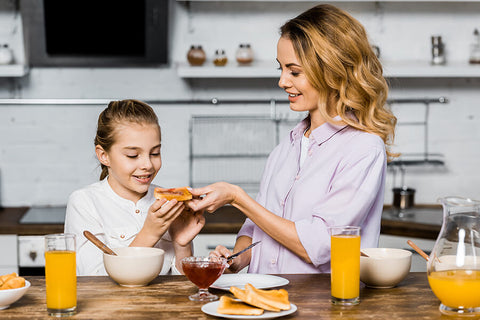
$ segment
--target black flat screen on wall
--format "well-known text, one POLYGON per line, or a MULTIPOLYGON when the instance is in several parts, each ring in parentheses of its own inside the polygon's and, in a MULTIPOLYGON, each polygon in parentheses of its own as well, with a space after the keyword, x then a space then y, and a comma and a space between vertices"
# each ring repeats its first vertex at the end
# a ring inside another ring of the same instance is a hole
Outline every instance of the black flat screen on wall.
POLYGON ((168 0, 27 0, 21 0, 21 7, 27 35, 29 51, 29 59, 32 66, 113 66, 113 67, 160 64, 167 64, 168 41, 168 0))

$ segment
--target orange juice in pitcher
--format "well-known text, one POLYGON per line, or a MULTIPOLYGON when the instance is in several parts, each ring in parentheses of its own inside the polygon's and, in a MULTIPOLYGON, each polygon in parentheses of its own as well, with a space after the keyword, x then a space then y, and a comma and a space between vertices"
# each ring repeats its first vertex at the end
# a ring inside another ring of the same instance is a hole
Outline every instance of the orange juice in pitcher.
POLYGON ((427 271, 430 287, 441 303, 439 308, 440 312, 447 315, 480 317, 480 245, 480 201, 458 197, 447 197, 439 200, 443 206, 443 222, 441 230, 428 260, 427 271))

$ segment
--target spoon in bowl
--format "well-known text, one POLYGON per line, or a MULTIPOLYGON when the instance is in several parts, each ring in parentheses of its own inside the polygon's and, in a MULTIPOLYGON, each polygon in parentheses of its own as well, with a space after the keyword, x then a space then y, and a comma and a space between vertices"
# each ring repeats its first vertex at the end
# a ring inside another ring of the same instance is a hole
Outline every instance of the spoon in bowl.
POLYGON ((86 230, 83 233, 86 238, 90 241, 96 246, 104 252, 104 253, 112 255, 117 255, 114 251, 109 248, 109 247, 96 237, 90 232, 86 230))
POLYGON ((408 240, 407 243, 421 256, 428 262, 429 258, 427 254, 414 243, 410 240, 408 240))

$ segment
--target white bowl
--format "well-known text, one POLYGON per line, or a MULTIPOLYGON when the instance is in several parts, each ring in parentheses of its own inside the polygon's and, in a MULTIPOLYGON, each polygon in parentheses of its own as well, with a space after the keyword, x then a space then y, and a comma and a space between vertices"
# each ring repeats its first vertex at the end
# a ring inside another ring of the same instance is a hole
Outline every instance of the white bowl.
POLYGON ((360 256, 360 280, 368 286, 376 288, 391 288, 395 286, 405 278, 409 272, 411 267, 411 262, 412 254, 409 250, 390 248, 367 248, 361 250, 370 257, 360 256))
POLYGON ((103 258, 105 268, 109 276, 120 285, 130 287, 146 286, 156 277, 158 276, 162 268, 165 254, 164 250, 158 248, 146 247, 124 247, 111 249, 118 255, 115 256, 104 253, 103 258))
POLYGON ((9 306, 21 298, 26 292, 31 285, 31 283, 27 280, 25 280, 25 286, 20 288, 0 290, 0 310, 8 308, 9 306))

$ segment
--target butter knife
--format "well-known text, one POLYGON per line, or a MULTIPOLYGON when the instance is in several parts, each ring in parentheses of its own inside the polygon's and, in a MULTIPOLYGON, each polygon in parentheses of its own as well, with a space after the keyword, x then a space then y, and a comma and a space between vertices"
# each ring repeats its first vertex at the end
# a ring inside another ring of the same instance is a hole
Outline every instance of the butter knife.
POLYGON ((250 245, 244 249, 232 255, 227 258, 227 262, 228 262, 235 258, 246 251, 250 249, 261 242, 262 241, 258 241, 250 245))

